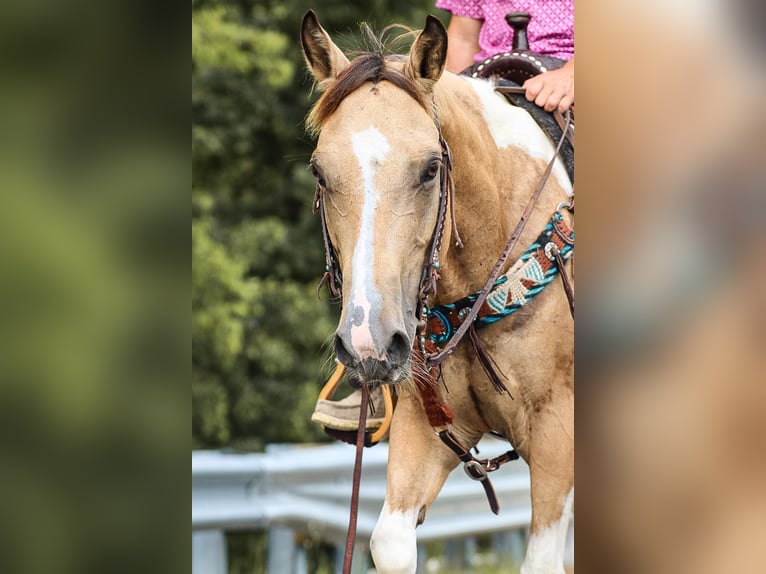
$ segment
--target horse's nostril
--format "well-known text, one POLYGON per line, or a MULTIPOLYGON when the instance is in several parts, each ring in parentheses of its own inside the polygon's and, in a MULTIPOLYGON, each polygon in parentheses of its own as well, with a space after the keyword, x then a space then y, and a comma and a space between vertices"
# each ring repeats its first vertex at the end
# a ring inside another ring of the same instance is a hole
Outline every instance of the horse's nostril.
POLYGON ((407 360, 410 354, 411 344, 405 334, 398 332, 393 335, 393 336, 387 348, 386 355, 389 362, 398 365, 404 364, 407 360))
POLYGON ((357 365, 358 361, 354 352, 348 349, 340 336, 336 334, 334 340, 334 346, 336 357, 341 363, 347 367, 353 367, 357 365))

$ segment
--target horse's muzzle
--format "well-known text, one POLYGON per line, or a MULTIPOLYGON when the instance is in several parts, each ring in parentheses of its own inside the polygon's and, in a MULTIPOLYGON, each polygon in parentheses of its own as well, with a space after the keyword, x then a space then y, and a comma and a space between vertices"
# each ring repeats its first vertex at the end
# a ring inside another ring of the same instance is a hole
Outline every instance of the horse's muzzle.
POLYGON ((334 344, 336 355, 339 361, 347 367, 349 381, 352 386, 368 385, 373 386, 396 383, 406 377, 408 370, 411 343, 405 334, 398 332, 392 336, 381 358, 368 356, 362 359, 352 346, 346 344, 342 337, 336 334, 334 344))

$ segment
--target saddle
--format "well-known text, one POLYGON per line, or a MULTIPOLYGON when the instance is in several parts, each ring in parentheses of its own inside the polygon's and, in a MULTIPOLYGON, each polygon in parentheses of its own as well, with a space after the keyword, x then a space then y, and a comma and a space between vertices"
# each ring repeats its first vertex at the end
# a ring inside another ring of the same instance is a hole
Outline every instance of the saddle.
MULTIPOLYGON (((526 30, 531 17, 527 12, 513 12, 506 15, 506 21, 514 30, 513 44, 511 51, 490 57, 463 70, 460 74, 476 78, 495 78, 499 91, 505 95, 510 104, 523 108, 529 113, 555 146, 562 134, 562 127, 552 113, 527 100, 524 95, 513 91, 505 91, 501 88, 520 88, 526 80, 544 72, 562 67, 566 61, 561 59, 534 53, 529 50, 526 30)), ((574 151, 573 144, 568 138, 561 147, 560 156, 565 165, 570 180, 574 183, 574 151)))

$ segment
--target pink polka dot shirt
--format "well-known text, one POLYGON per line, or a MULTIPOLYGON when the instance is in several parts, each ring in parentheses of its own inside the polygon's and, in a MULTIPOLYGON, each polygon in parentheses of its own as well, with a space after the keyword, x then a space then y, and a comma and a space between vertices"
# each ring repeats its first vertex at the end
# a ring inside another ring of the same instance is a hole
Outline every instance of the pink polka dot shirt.
POLYGON ((505 20, 505 15, 511 12, 524 11, 532 16, 527 31, 530 48, 534 52, 567 60, 574 56, 574 0, 436 0, 436 7, 448 11, 454 15, 469 17, 483 21, 479 37, 480 52, 475 56, 475 62, 512 49, 513 30, 505 20))

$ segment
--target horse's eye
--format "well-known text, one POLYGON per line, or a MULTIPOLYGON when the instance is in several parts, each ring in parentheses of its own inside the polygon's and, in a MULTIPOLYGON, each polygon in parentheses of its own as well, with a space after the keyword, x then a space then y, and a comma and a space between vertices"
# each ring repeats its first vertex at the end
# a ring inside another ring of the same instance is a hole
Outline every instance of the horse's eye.
POLYGON ((322 174, 317 167, 315 163, 311 163, 310 166, 312 173, 316 179, 318 184, 322 187, 326 187, 326 183, 324 178, 322 174))
POLYGON ((440 164, 439 160, 431 160, 428 164, 422 173, 421 178, 421 183, 424 184, 434 180, 439 172, 440 164))

